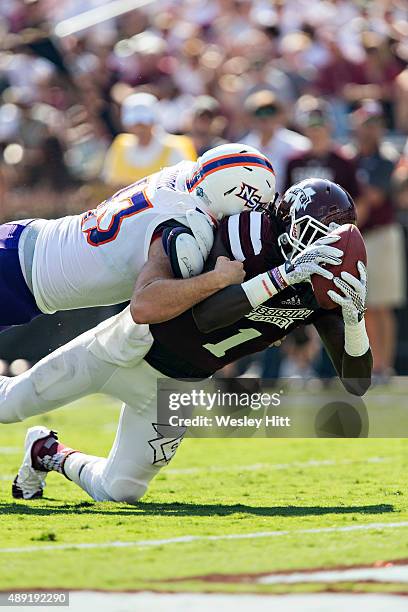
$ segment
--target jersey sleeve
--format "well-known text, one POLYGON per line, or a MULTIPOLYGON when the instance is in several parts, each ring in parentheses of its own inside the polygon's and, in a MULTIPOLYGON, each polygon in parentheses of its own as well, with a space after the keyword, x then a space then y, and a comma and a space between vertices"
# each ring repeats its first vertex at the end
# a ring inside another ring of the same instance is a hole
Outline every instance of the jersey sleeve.
POLYGON ((244 212, 223 219, 220 225, 221 237, 225 248, 230 258, 243 262, 247 277, 250 278, 282 263, 283 259, 279 252, 276 228, 268 215, 256 212, 244 212))

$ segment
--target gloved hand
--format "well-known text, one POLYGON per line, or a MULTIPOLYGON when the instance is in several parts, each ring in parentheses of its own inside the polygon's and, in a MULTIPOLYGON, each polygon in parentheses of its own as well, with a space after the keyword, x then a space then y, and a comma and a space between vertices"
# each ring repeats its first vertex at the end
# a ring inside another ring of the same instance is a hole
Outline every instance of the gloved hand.
POLYGON ((364 317, 367 289, 367 278, 366 269, 362 261, 358 261, 357 266, 360 277, 360 280, 347 272, 341 272, 341 278, 335 278, 333 282, 338 287, 342 294, 340 294, 332 290, 327 291, 328 296, 337 304, 342 307, 342 313, 345 325, 357 325, 364 317))
POLYGON ((209 217, 198 210, 190 209, 186 211, 185 224, 178 227, 169 228, 165 229, 162 235, 163 246, 169 258, 173 273, 176 278, 187 278, 199 275, 203 271, 205 262, 211 250, 214 240, 214 227, 209 217))
POLYGON ((277 282, 280 289, 284 289, 286 286, 304 282, 311 282, 311 275, 318 274, 330 280, 334 277, 332 273, 319 264, 328 264, 337 265, 341 264, 342 258, 344 253, 339 249, 331 245, 339 240, 341 236, 333 235, 328 235, 316 241, 294 257, 292 261, 287 261, 270 273, 277 282))
POLYGON ((205 214, 195 209, 190 209, 186 211, 186 217, 187 223, 190 228, 199 248, 205 263, 212 248, 214 240, 214 233, 215 227, 210 218, 205 214))

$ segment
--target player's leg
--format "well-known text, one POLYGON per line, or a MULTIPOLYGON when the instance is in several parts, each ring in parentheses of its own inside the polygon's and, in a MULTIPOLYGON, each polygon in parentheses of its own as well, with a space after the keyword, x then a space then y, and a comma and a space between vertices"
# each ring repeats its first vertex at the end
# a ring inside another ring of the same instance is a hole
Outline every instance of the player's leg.
MULTIPOLYGON (((116 369, 116 367, 98 359, 88 349, 89 342, 93 338, 92 329, 42 360, 27 372, 14 378, 0 377, 0 423, 11 423, 52 410, 88 394, 99 391, 116 369)), ((44 427, 33 427, 28 430, 25 442, 25 453, 23 461, 13 484, 13 497, 18 498, 33 499, 42 495, 46 473, 50 468, 49 463, 43 464, 34 460, 34 450, 42 448, 45 461, 50 461, 57 470, 72 450, 59 444, 55 433, 44 427)))
POLYGON ((80 336, 43 359, 27 372, 13 378, 0 376, 0 423, 6 424, 21 421, 29 417, 47 412, 64 405, 86 395, 99 391, 116 369, 115 366, 99 359, 88 350, 88 345, 92 338, 92 330, 80 336))
POLYGON ((19 245, 25 233, 30 227, 32 220, 26 220, 0 225, 0 331, 10 326, 28 322, 41 313, 36 304, 33 294, 28 285, 22 269, 19 253, 19 245))
MULTIPOLYGON (((48 411, 91 393, 98 392, 109 394, 148 412, 156 395, 156 381, 159 374, 144 362, 145 366, 139 370, 135 364, 139 364, 150 347, 152 339, 147 326, 135 326, 128 309, 83 334, 41 361, 29 371, 13 379, 0 377, 0 422, 9 423, 48 411)), ((13 496, 28 499, 41 496, 46 473, 51 470, 65 474, 64 462, 73 451, 58 441, 55 433, 46 428, 39 426, 28 430, 25 445, 25 457, 13 487, 13 496)), ((100 471, 101 461, 105 464, 106 460, 77 452, 74 464, 80 463, 77 474, 78 479, 86 464, 93 463, 96 473, 100 471)), ((103 489, 98 493, 99 480, 95 478, 95 487, 90 486, 87 479, 84 488, 97 498, 110 499, 103 489)))
POLYGON ((177 438, 161 438, 153 426, 151 418, 138 414, 126 404, 122 409, 117 433, 114 444, 107 459, 86 456, 79 453, 75 453, 69 456, 65 462, 64 469, 66 476, 78 484, 94 499, 98 501, 110 501, 125 502, 131 504, 136 503, 145 493, 151 480, 155 477, 162 467, 168 463, 176 451, 181 440, 181 436, 177 438))
POLYGON ((60 444, 52 434, 33 447, 32 455, 37 468, 50 469, 63 474, 82 488, 96 501, 113 501, 135 503, 143 496, 150 482, 163 466, 168 464, 181 442, 183 431, 161 430, 157 425, 156 407, 157 403, 156 382, 161 375, 144 361, 134 368, 119 368, 102 390, 118 397, 120 388, 122 397, 128 392, 131 404, 126 404, 122 409, 118 430, 112 449, 107 459, 88 455, 60 444))
POLYGON ((164 377, 143 359, 135 368, 118 368, 105 389, 109 388, 109 393, 118 396, 120 388, 122 397, 126 403, 122 409, 116 437, 108 458, 97 463, 89 463, 81 470, 76 454, 68 458, 66 466, 67 475, 89 493, 94 499, 133 503, 137 502, 144 494, 150 481, 156 476, 162 466, 167 465, 176 452, 185 431, 170 427, 157 426, 157 380, 164 377))

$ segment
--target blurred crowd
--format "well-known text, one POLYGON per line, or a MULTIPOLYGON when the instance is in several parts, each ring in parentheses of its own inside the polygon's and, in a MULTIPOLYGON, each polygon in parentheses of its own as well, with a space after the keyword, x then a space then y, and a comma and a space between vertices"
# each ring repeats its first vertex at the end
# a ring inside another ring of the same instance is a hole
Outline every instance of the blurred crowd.
MULTIPOLYGON (((405 307, 406 228, 408 224, 408 9, 406 0, 170 0, 133 3, 137 8, 105 20, 111 7, 131 7, 128 0, 1 0, 0 9, 0 221, 33 216, 54 217, 91 208, 118 187, 182 159, 192 159, 222 142, 242 141, 261 149, 274 164, 280 193, 292 183, 311 176, 333 179, 349 190, 358 205, 359 220, 368 248, 370 290, 367 320, 378 376, 387 377, 394 367, 397 339, 395 309, 405 307), (88 11, 88 18, 87 27, 81 14, 88 11)), ((306 331, 288 341, 284 350, 266 356, 261 366, 263 374, 328 372, 328 364, 321 363, 319 343, 306 331)), ((399 347, 408 358, 408 330, 401 329, 399 347)))

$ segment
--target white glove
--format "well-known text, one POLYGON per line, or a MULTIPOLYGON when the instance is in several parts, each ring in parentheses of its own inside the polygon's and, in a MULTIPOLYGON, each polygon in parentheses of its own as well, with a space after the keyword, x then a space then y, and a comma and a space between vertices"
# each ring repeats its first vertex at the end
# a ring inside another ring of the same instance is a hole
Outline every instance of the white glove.
POLYGON ((330 245, 340 239, 340 236, 334 235, 330 235, 322 238, 307 247, 300 253, 294 257, 292 261, 288 261, 281 265, 278 269, 287 285, 291 285, 304 282, 311 282, 311 275, 318 274, 330 280, 333 278, 333 274, 328 270, 322 267, 320 264, 328 264, 337 265, 341 264, 342 258, 344 253, 339 249, 330 245))
POLYGON ((210 219, 203 213, 193 209, 186 210, 186 222, 181 226, 165 231, 162 238, 164 247, 169 259, 173 273, 176 278, 188 278, 201 274, 214 242, 214 228, 210 219))
POLYGON ((355 325, 362 320, 364 315, 367 291, 367 276, 365 267, 362 261, 358 261, 357 266, 360 277, 360 280, 347 272, 341 272, 341 278, 335 278, 333 282, 339 289, 343 295, 331 290, 327 292, 332 301, 341 306, 343 318, 346 325, 355 325))
POLYGON ((202 273, 205 262, 197 241, 188 228, 182 227, 172 229, 168 234, 162 236, 165 238, 166 246, 165 248, 168 255, 171 267, 175 278, 188 278, 196 276, 202 273))
POLYGON ((214 230, 215 228, 209 217, 205 214, 195 209, 189 209, 186 213, 186 217, 187 223, 191 230, 203 257, 204 262, 206 261, 213 245, 214 239, 214 230))
POLYGON ((290 285, 305 282, 311 282, 311 275, 318 274, 330 280, 333 278, 333 273, 323 267, 319 264, 329 264, 338 265, 342 263, 343 251, 329 245, 340 240, 340 236, 334 235, 329 235, 318 240, 306 248, 291 261, 287 261, 283 264, 265 273, 259 275, 247 281, 241 285, 248 298, 253 308, 263 303, 285 289, 290 285))
POLYGON ((360 260, 357 264, 360 279, 355 278, 354 276, 346 272, 341 272, 341 278, 335 278, 334 283, 339 289, 343 295, 331 290, 327 292, 328 296, 337 304, 341 306, 343 319, 345 324, 345 350, 349 356, 358 357, 364 355, 369 349, 369 339, 366 331, 364 318, 365 306, 367 291, 367 279, 366 268, 360 260))

